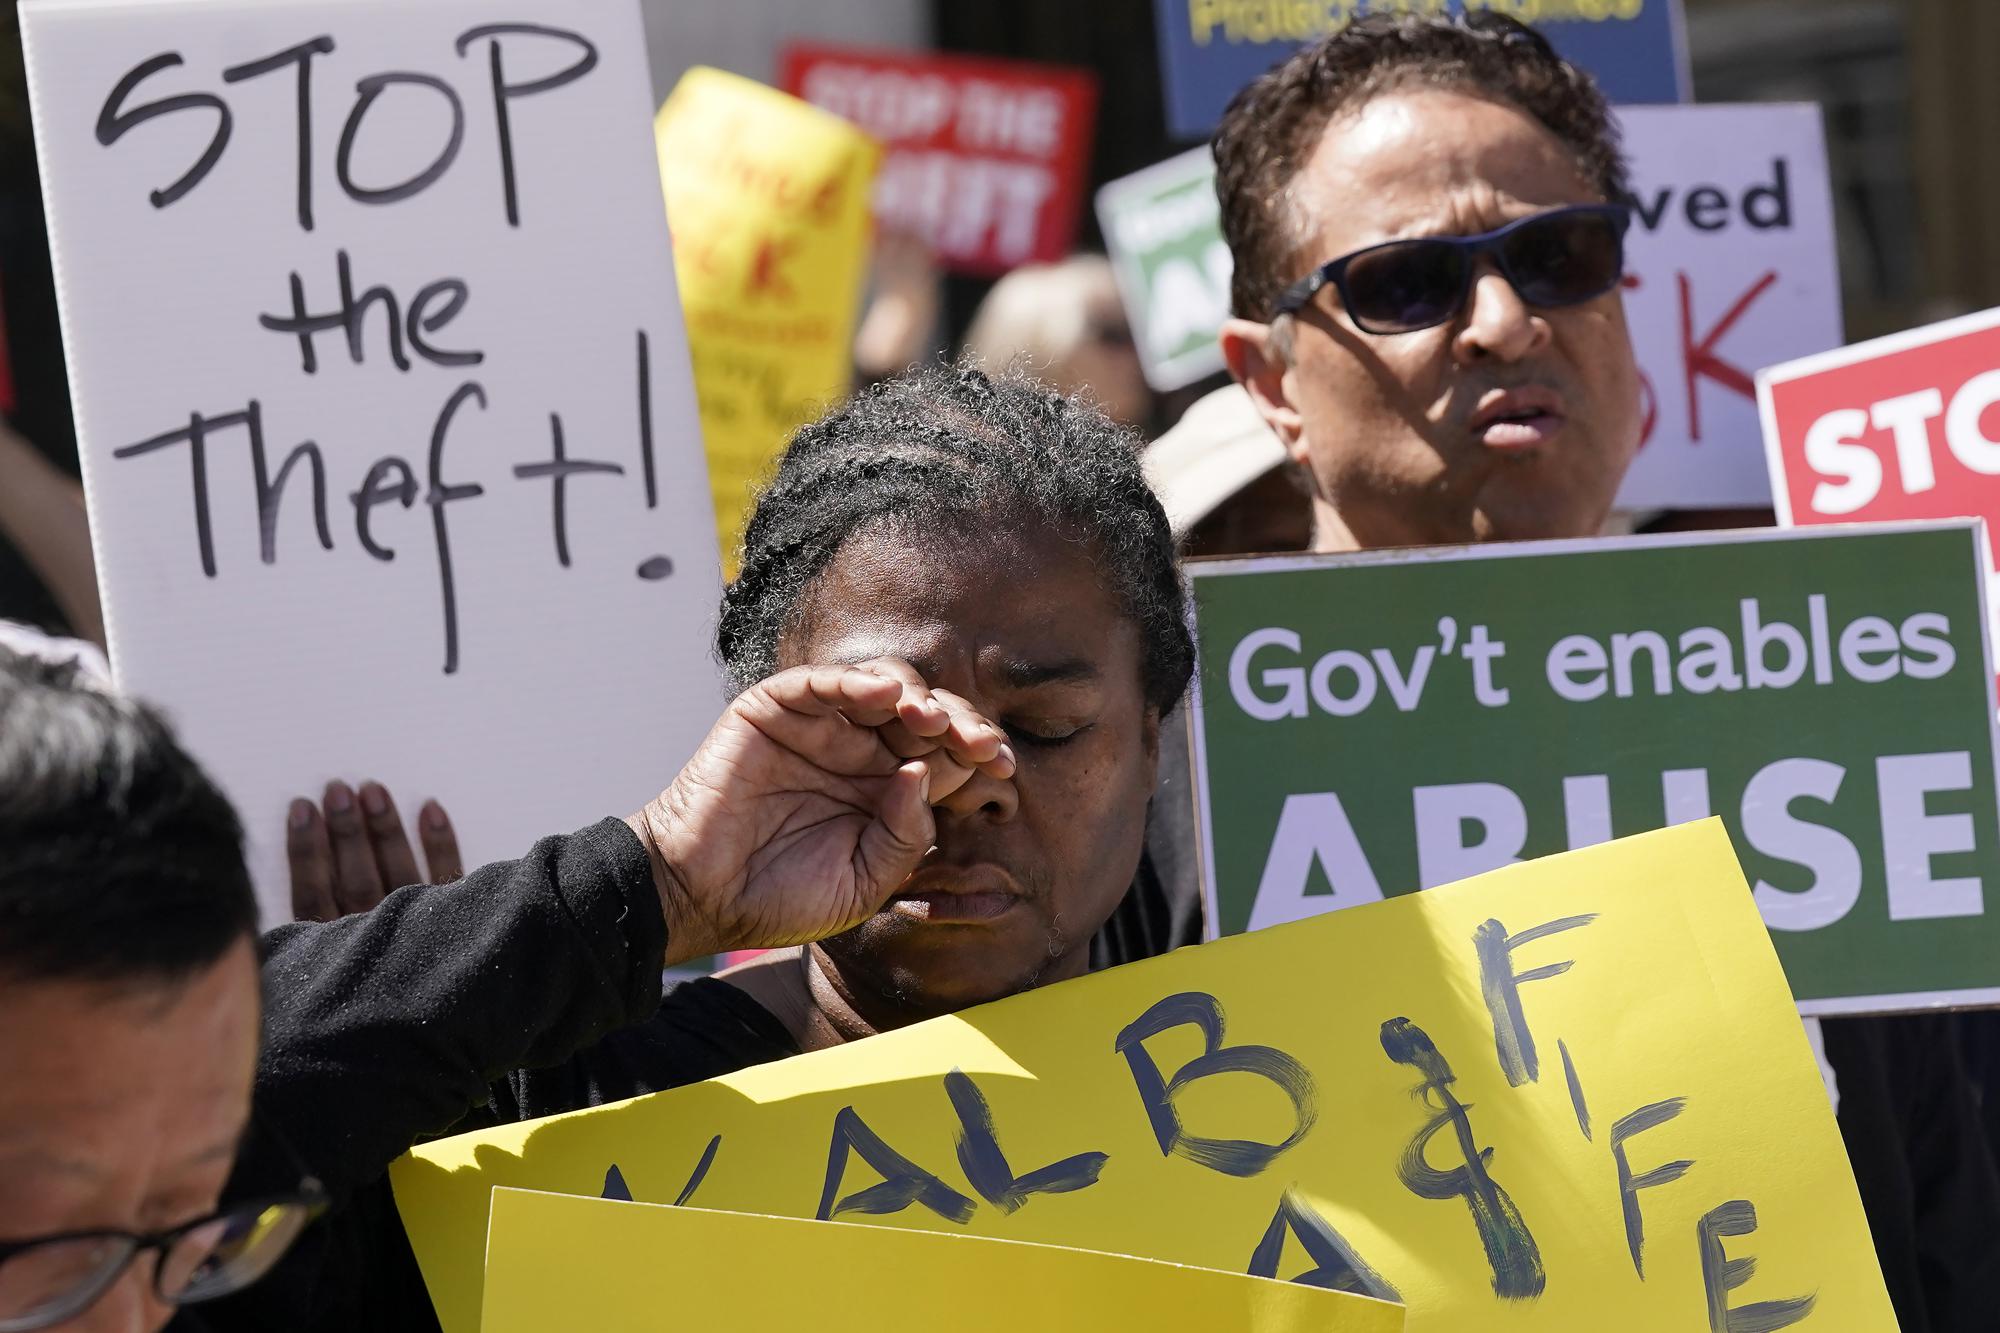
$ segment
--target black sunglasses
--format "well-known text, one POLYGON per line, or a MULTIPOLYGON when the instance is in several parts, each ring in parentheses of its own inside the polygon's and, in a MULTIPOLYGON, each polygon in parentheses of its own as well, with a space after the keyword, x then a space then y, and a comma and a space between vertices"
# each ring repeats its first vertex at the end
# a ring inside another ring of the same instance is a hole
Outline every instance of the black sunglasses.
POLYGON ((1411 332, 1448 322, 1464 308, 1481 256, 1487 255, 1525 303, 1542 309, 1581 304, 1615 289, 1623 275, 1623 242, 1632 217, 1629 208, 1610 204, 1565 207, 1534 214, 1487 233, 1463 237, 1424 237, 1394 240, 1367 247, 1324 264, 1280 294, 1275 314, 1295 314, 1325 286, 1334 285, 1352 322, 1364 332, 1383 335, 1411 332))
POLYGON ((153 1284, 161 1300, 175 1306, 201 1302, 234 1293, 264 1277, 304 1228, 326 1208, 326 1196, 318 1183, 308 1177, 295 1194, 242 1203, 162 1232, 144 1233, 104 1230, 63 1233, 20 1242, 0 1242, 0 1333, 21 1333, 50 1328, 77 1316, 102 1297, 142 1254, 157 1255, 153 1284))

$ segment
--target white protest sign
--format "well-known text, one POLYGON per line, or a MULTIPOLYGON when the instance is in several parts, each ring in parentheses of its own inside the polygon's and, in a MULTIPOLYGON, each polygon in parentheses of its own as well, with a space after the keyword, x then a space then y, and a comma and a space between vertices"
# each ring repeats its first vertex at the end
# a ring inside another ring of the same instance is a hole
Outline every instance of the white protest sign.
POLYGON ((1840 345, 1843 333, 1831 198, 1819 110, 1813 105, 1624 106, 1616 111, 1631 164, 1634 218, 1627 242, 1626 312, 1634 351, 1645 378, 1645 439, 1618 498, 1620 508, 1766 506, 1770 501, 1753 378, 1760 367, 1840 345))
POLYGON ((282 844, 285 803, 335 777, 382 779, 410 817, 432 795, 452 813, 468 863, 524 852, 534 837, 634 809, 667 782, 714 718, 719 690, 705 641, 719 586, 714 530, 656 163, 643 32, 634 0, 172 1, 130 6, 27 0, 21 10, 68 362, 114 663, 122 686, 161 702, 243 813, 266 920, 289 917, 282 844))

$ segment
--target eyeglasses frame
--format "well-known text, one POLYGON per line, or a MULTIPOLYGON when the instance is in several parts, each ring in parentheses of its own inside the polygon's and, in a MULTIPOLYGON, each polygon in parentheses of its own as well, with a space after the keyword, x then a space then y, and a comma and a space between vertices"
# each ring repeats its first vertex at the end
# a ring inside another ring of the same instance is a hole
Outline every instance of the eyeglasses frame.
POLYGON ((57 1311, 49 1323, 32 1327, 51 1327, 86 1310, 115 1285, 138 1259, 149 1252, 157 1254, 160 1261, 155 1267, 155 1290, 162 1300, 177 1306, 182 1302, 157 1288, 165 1260, 173 1245, 195 1230, 233 1217, 258 1216, 271 1208, 283 1205, 301 1206, 308 1211, 302 1227, 324 1214, 330 1198, 318 1181, 308 1175, 293 1192, 248 1200, 158 1232, 133 1232, 111 1228, 89 1229, 46 1235, 22 1241, 0 1242, 0 1265, 21 1254, 49 1245, 95 1240, 119 1240, 131 1243, 131 1249, 118 1265, 96 1281, 94 1289, 75 1306, 57 1311))
MULTIPOLYGON (((1505 262, 1500 246, 1518 229, 1556 217, 1589 214, 1613 219, 1620 249, 1620 264, 1612 282, 1601 290, 1562 305, 1582 304, 1616 289, 1623 275, 1624 241, 1634 215, 1631 207, 1606 203, 1563 206, 1534 213, 1487 232, 1471 236, 1403 237, 1380 242, 1354 251, 1324 263, 1283 291, 1276 301, 1273 318, 1297 314, 1318 292, 1330 285, 1336 289, 1356 328, 1377 337, 1420 331, 1447 323, 1463 311, 1478 271, 1478 259, 1491 253, 1495 268, 1519 296, 1521 288, 1505 262), (1345 282, 1346 270, 1355 261, 1388 248, 1410 245, 1414 242, 1441 244, 1469 253, 1465 279, 1456 301, 1440 319, 1411 327, 1385 331, 1369 328, 1352 310, 1345 282)), ((1562 308, 1539 305, 1535 308, 1562 308)))

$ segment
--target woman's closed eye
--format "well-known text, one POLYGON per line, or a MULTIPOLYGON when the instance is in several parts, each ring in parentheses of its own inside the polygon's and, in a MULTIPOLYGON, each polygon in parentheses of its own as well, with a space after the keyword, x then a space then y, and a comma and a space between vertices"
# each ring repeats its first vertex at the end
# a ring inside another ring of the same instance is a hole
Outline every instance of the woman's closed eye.
POLYGON ((1016 744, 1028 748, 1050 749, 1066 745, 1088 730, 1092 724, 1056 719, 1010 719, 1006 724, 1007 731, 1016 744))

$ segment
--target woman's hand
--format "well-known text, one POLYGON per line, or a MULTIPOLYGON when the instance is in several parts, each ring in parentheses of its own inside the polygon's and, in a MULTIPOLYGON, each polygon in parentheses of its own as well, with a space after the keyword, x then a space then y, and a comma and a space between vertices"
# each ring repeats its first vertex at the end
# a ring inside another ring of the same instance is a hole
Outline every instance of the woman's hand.
POLYGON ((931 689, 907 662, 884 657, 857 666, 801 667, 775 675, 737 697, 669 788, 627 821, 648 849, 668 926, 667 962, 728 950, 796 944, 840 933, 873 915, 916 867, 936 839, 931 806, 957 791, 978 769, 999 780, 1012 779, 1015 760, 1001 730, 956 696, 931 689))
POLYGON ((293 801, 288 814, 286 838, 294 915, 301 920, 328 921, 344 915, 369 910, 395 889, 413 884, 450 882, 464 873, 455 833, 441 805, 428 800, 418 812, 418 833, 429 875, 421 873, 393 797, 377 782, 362 782, 357 790, 338 780, 327 785, 320 804, 301 798, 293 801))

